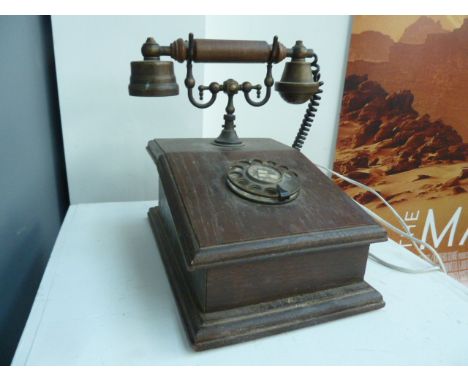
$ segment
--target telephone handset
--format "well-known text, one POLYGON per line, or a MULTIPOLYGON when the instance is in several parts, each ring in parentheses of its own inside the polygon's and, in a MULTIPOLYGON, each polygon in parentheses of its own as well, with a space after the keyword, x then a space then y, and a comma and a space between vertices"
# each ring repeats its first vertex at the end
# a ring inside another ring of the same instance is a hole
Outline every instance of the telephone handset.
POLYGON ((147 148, 157 167, 160 178, 159 205, 149 210, 149 220, 191 344, 197 350, 221 346, 379 308, 385 305, 381 295, 363 280, 369 245, 374 242, 386 240, 386 231, 377 224, 300 152, 311 126, 320 99, 321 85, 317 55, 300 41, 288 49, 274 37, 273 42, 196 39, 190 34, 187 42, 179 38, 168 46, 161 46, 149 37, 142 47, 143 61, 131 62, 130 95, 159 97, 177 95, 179 91, 171 61, 162 61, 159 57, 168 56, 187 65, 185 84, 190 102, 198 108, 210 108, 221 91, 228 96, 222 131, 216 139, 158 139, 150 141, 147 148), (240 139, 235 131, 234 96, 242 92, 247 103, 258 108, 269 101, 273 85, 286 102, 296 104, 309 103, 293 145, 289 147, 271 139, 256 138, 240 139), (195 80, 192 71, 193 62, 267 63, 263 97, 261 84, 240 83, 233 79, 198 86, 199 100, 194 97, 195 80), (272 66, 289 57, 280 81, 275 84, 272 75, 272 66), (210 93, 210 99, 203 101, 205 92, 210 93), (251 97, 251 91, 256 91, 257 99, 251 97))
POLYGON ((261 41, 250 41, 194 39, 193 34, 189 34, 188 42, 179 39, 167 46, 160 46, 151 36, 142 46, 143 61, 131 62, 130 95, 137 96, 160 97, 178 95, 179 91, 171 61, 161 61, 160 56, 169 56, 179 62, 187 61, 187 73, 184 84, 187 88, 189 101, 198 108, 206 108, 212 105, 221 91, 227 94, 228 100, 222 133, 215 139, 214 144, 229 146, 242 144, 234 129, 235 111, 233 100, 234 96, 241 91, 249 104, 255 107, 262 106, 268 102, 274 82, 272 75, 272 65, 290 57, 291 61, 286 64, 281 80, 275 84, 275 89, 287 103, 298 104, 310 101, 300 128, 292 147, 301 149, 314 117, 320 99, 321 87, 319 68, 317 55, 310 49, 306 48, 301 41, 297 41, 293 47, 288 50, 275 36, 271 46, 261 41), (206 90, 211 93, 210 99, 203 104, 194 99, 193 90, 196 84, 192 70, 192 62, 216 62, 267 63, 267 71, 264 81, 266 90, 262 100, 253 100, 250 94, 254 89, 259 99, 262 87, 260 84, 254 85, 247 81, 240 84, 231 78, 221 84, 214 82, 207 86, 202 85, 198 86, 200 102, 202 101, 206 90), (307 62, 306 58, 312 58, 312 62, 307 62))

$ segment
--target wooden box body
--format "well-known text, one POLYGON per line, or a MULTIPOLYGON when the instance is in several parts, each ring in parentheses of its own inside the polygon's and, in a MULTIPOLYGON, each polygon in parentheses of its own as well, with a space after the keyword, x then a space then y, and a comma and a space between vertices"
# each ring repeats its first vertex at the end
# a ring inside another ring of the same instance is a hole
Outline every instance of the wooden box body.
POLYGON ((210 139, 163 139, 149 142, 148 149, 157 166, 160 177, 159 206, 150 210, 149 217, 188 335, 194 348, 200 350, 229 344, 379 308, 384 305, 381 295, 363 281, 370 242, 386 241, 386 232, 298 151, 270 139, 245 139, 243 147, 227 148, 213 145, 210 139), (241 198, 227 187, 225 176, 231 162, 253 158, 274 161, 296 171, 301 181, 301 192, 295 201, 281 205, 266 205, 241 198))

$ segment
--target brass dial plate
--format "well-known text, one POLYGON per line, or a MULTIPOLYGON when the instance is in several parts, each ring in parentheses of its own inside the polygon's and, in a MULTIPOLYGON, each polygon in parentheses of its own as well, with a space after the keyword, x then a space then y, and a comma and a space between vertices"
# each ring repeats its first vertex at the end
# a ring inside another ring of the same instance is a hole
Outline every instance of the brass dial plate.
POLYGON ((299 179, 296 173, 287 167, 272 161, 263 161, 259 159, 250 159, 248 160, 243 160, 232 163, 228 169, 226 178, 228 186, 237 194, 247 199, 258 202, 272 204, 281 204, 292 201, 299 195, 300 185, 299 179))

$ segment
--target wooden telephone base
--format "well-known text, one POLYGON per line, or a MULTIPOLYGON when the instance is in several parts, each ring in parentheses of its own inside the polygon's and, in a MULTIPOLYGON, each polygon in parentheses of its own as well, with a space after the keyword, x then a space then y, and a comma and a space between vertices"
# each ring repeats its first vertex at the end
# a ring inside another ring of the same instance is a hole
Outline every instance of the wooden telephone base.
POLYGON ((149 218, 184 325, 194 350, 202 350, 249 340, 377 309, 384 306, 382 296, 363 280, 370 243, 386 240, 386 232, 378 225, 329 179, 324 175, 300 152, 270 139, 246 139, 244 147, 226 148, 212 145, 210 139, 165 139, 149 142, 148 150, 157 165, 160 178, 159 206, 150 209, 149 218), (226 171, 232 163, 246 158, 257 158, 283 164, 296 172, 301 182, 301 191, 296 200, 280 205, 268 205, 242 199, 226 186, 226 171))

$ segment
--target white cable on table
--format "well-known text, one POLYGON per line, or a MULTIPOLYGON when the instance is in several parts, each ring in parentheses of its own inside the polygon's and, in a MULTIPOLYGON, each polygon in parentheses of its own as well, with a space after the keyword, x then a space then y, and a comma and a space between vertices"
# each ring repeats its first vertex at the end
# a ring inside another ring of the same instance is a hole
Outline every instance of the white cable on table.
POLYGON ((399 266, 386 262, 370 252, 369 257, 375 261, 383 265, 395 270, 408 273, 424 273, 441 270, 445 273, 447 273, 444 263, 437 251, 425 241, 415 238, 412 234, 409 228, 403 219, 393 207, 374 189, 366 185, 345 176, 324 166, 318 164, 314 164, 318 167, 327 171, 345 181, 369 192, 376 196, 387 206, 403 227, 406 232, 402 231, 385 220, 366 207, 355 201, 359 205, 369 214, 383 225, 389 229, 410 240, 413 246, 424 259, 433 265, 431 267, 420 269, 412 269, 399 266), (436 258, 439 265, 435 265, 427 255, 423 252, 418 244, 428 249, 434 256, 436 258))

